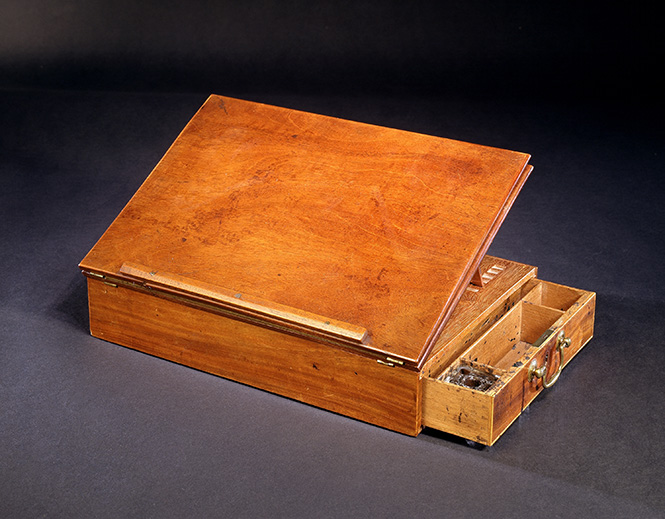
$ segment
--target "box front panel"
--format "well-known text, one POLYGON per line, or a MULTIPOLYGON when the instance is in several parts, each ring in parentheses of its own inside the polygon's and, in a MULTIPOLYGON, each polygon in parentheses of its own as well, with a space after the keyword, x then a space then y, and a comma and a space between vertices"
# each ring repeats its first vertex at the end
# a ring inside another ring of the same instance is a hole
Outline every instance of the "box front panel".
POLYGON ((432 378, 423 378, 423 426, 435 429, 469 439, 482 444, 490 444, 492 433, 492 398, 485 394, 463 387, 451 384, 432 378))
POLYGON ((188 306, 143 292, 88 279, 91 333, 96 337, 227 378, 406 434, 415 435, 420 431, 420 394, 417 373, 399 367, 380 364, 374 359, 355 354, 346 350, 296 337, 218 315, 212 312, 188 306))
POLYGON ((532 364, 537 367, 545 366, 544 378, 552 380, 560 366, 560 358, 556 349, 558 336, 561 331, 571 341, 563 350, 564 363, 561 371, 593 337, 594 327, 596 294, 578 290, 547 282, 540 281, 534 290, 524 299, 535 303, 532 308, 544 307, 563 312, 561 319, 556 322, 555 331, 539 348, 497 394, 494 403, 493 442, 497 439, 519 415, 544 389, 543 378, 533 377, 529 381, 529 371, 533 371, 532 364), (542 291, 554 290, 572 292, 572 299, 568 302, 554 300, 542 291))

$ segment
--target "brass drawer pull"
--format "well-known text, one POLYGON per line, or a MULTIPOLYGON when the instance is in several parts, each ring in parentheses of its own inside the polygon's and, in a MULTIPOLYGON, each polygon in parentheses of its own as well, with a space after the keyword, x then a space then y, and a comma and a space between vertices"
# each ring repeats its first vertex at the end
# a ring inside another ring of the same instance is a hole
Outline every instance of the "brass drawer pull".
POLYGON ((547 372, 547 359, 543 366, 537 368, 537 362, 534 358, 529 367, 528 374, 528 381, 531 382, 535 378, 543 378, 543 387, 548 388, 554 385, 558 379, 564 365, 564 348, 570 346, 571 342, 571 339, 565 336, 563 331, 561 331, 557 339, 556 349, 559 351, 559 366, 555 374, 548 380, 544 379, 547 372))

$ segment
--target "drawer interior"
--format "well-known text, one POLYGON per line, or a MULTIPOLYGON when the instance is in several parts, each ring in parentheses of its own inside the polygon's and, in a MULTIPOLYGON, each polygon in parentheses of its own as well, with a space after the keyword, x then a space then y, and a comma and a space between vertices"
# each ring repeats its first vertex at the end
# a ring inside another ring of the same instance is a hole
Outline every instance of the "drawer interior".
POLYGON ((555 335, 565 328, 566 335, 573 337, 573 345, 566 354, 566 363, 593 335, 593 314, 595 307, 595 295, 589 292, 551 283, 533 278, 520 289, 518 302, 508 309, 483 333, 472 342, 461 354, 446 365, 440 365, 424 380, 423 407, 423 425, 435 428, 487 444, 493 443, 500 435, 542 389, 542 382, 528 380, 528 366, 536 358, 539 366, 543 363, 556 341, 555 335))
POLYGON ((561 316, 564 312, 522 301, 512 309, 463 355, 462 360, 492 366, 504 370, 514 367, 519 367, 520 360, 524 355, 538 340, 561 316))
POLYGON ((525 358, 534 348, 538 348, 549 335, 556 324, 587 292, 535 279, 526 284, 522 291, 522 297, 518 304, 511 308, 449 366, 444 366, 435 378, 442 380, 450 379, 453 374, 459 371, 460 366, 470 366, 477 372, 483 372, 494 375, 499 378, 512 368, 518 368, 524 365, 525 358))
POLYGON ((586 292, 585 291, 536 279, 531 281, 526 284, 522 291, 524 301, 543 306, 563 311, 568 311, 586 292))
POLYGON ((512 368, 518 368, 524 365, 526 355, 532 349, 538 347, 540 339, 548 336, 548 331, 565 312, 525 301, 521 301, 501 318, 462 355, 459 360, 436 378, 465 386, 471 389, 490 390, 491 386, 482 385, 474 386, 474 377, 460 377, 458 373, 468 371, 469 365, 479 379, 483 373, 497 381, 512 368))

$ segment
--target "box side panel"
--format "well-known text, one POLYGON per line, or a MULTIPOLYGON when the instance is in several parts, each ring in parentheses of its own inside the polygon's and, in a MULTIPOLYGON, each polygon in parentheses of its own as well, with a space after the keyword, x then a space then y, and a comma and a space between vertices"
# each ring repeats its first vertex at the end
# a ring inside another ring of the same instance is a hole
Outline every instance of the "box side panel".
POLYGON ((344 350, 242 322, 200 309, 187 306, 143 292, 88 279, 91 333, 96 337, 227 378, 406 434, 415 435, 420 431, 420 398, 418 373, 401 368, 382 365, 372 358, 360 356, 344 350))

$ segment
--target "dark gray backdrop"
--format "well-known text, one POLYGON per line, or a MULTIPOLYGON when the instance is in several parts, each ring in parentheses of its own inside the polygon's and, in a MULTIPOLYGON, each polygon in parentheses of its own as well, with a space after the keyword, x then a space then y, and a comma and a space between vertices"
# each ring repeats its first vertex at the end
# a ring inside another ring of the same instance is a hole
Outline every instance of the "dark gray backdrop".
POLYGON ((0 311, 0 517, 388 517, 415 516, 456 517, 550 515, 556 517, 656 517, 665 515, 662 375, 665 365, 663 206, 662 44, 655 12, 638 5, 480 2, 65 2, 6 1, 0 5, 0 311), (535 170, 494 242, 490 253, 539 266, 542 278, 598 292, 596 337, 562 375, 557 385, 537 399, 495 446, 478 451, 451 437, 431 431, 409 438, 94 339, 88 335, 85 283, 75 266, 109 224, 210 92, 532 153, 535 170))

